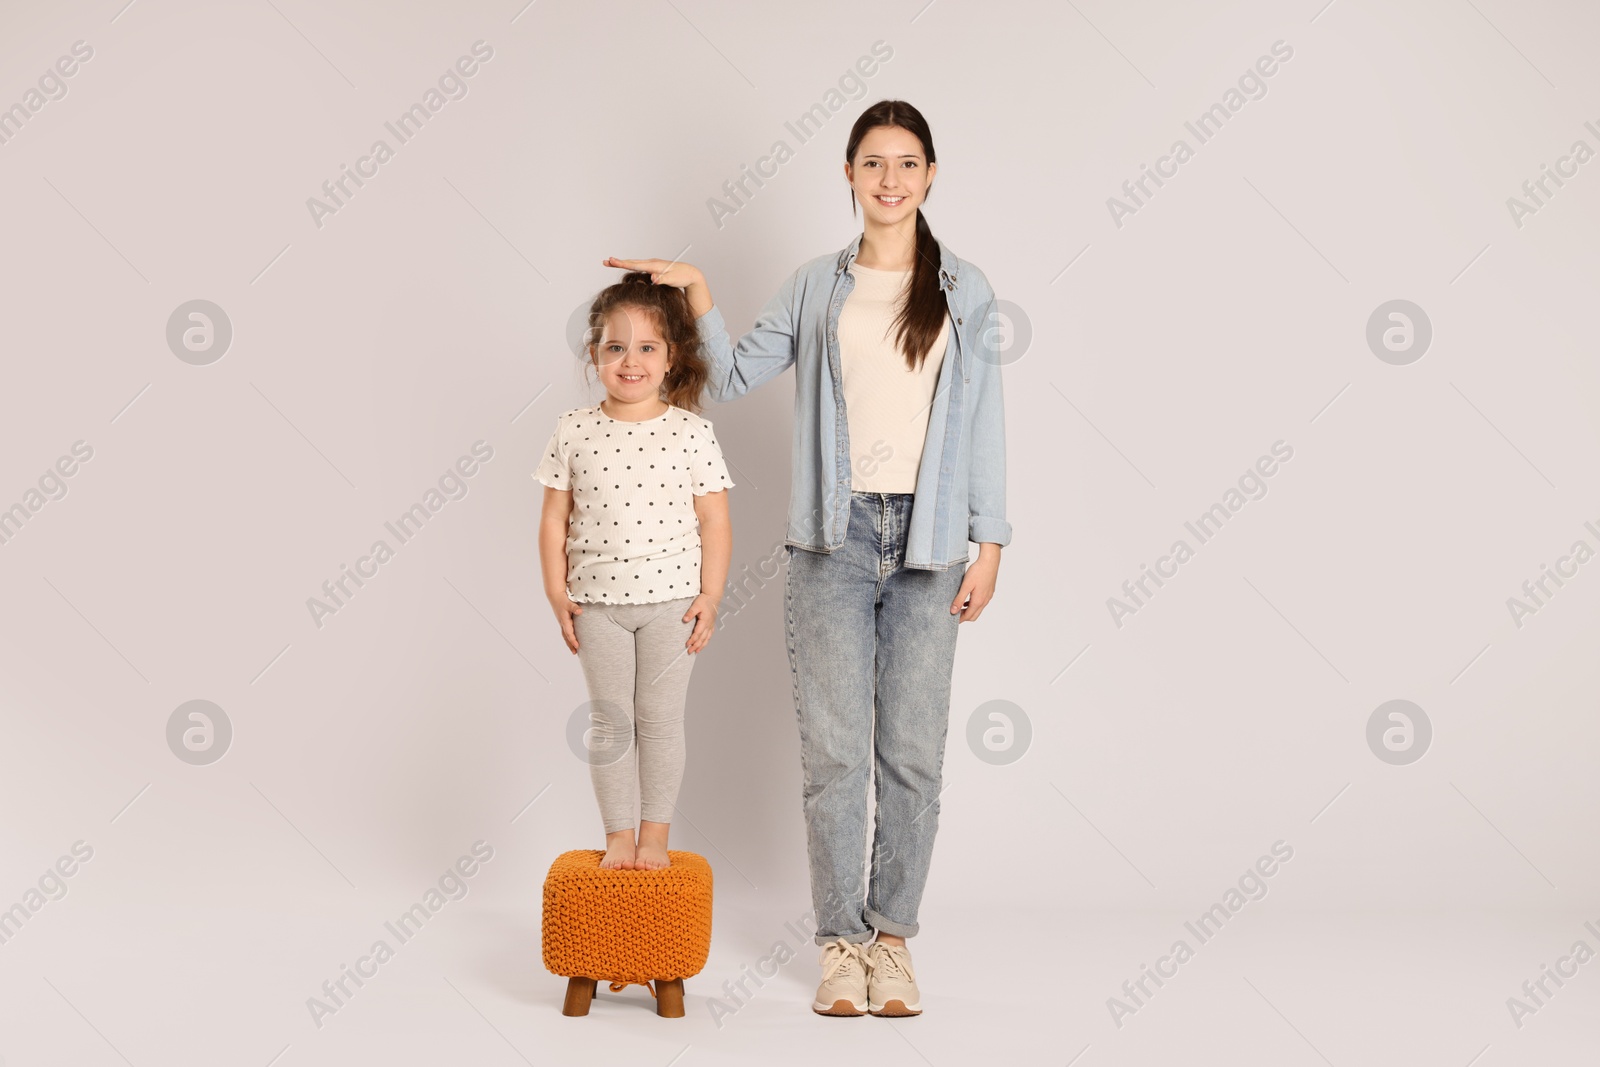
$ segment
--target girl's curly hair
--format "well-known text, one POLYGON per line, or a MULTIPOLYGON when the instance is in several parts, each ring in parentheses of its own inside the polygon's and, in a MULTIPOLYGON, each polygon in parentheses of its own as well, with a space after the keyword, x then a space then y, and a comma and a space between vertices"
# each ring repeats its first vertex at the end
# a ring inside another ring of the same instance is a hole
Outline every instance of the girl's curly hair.
POLYGON ((623 308, 637 308, 652 314, 667 346, 670 365, 662 388, 662 400, 697 415, 701 412, 701 400, 710 372, 699 331, 685 291, 681 288, 653 283, 649 272, 633 271, 626 273, 620 281, 601 290, 590 306, 584 344, 591 367, 596 365, 596 347, 603 334, 606 318, 612 311, 623 308))

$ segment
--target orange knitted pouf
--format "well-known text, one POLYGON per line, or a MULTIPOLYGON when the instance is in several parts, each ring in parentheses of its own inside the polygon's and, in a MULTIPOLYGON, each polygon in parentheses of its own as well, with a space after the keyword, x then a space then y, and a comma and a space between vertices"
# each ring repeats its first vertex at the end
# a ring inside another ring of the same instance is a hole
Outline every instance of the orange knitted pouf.
POLYGON ((559 855, 550 868, 543 889, 542 947, 544 964, 551 973, 570 978, 563 1014, 586 1015, 597 979, 609 981, 614 992, 630 984, 645 984, 656 998, 658 1015, 682 1018, 682 980, 698 974, 708 959, 712 916, 712 869, 703 856, 690 852, 668 850, 669 867, 655 870, 601 869, 602 850, 572 850, 559 855))

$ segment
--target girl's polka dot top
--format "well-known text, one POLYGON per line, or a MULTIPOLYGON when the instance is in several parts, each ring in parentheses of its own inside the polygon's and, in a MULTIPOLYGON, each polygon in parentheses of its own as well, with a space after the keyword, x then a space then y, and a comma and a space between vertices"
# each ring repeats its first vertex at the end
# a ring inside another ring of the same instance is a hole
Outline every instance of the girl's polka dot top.
POLYGON ((573 507, 568 528, 568 597, 579 603, 650 603, 699 595, 701 544, 693 497, 733 487, 710 421, 675 406, 656 418, 635 422, 612 419, 597 405, 562 413, 533 477, 548 487, 573 492, 573 507))

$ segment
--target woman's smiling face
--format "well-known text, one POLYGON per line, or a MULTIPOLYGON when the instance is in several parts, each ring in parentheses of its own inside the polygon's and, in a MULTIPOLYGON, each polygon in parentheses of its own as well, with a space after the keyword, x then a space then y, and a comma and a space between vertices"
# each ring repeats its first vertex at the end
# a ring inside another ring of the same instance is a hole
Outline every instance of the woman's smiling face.
POLYGON ((885 225, 892 225, 914 214, 925 198, 937 169, 937 164, 927 164, 920 138, 907 130, 896 127, 875 127, 861 138, 854 161, 846 164, 846 176, 857 198, 870 218, 885 225))

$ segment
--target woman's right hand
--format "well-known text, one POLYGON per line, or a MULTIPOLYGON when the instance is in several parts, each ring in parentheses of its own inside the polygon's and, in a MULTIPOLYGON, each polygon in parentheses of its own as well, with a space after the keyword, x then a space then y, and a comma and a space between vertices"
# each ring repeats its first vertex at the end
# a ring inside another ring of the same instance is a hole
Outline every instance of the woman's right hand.
POLYGON ((698 268, 682 261, 657 259, 624 259, 616 257, 609 257, 602 262, 604 266, 627 270, 648 272, 654 284, 664 284, 679 288, 686 288, 697 283, 704 285, 704 276, 698 268))
POLYGON ((574 625, 575 617, 583 612, 583 606, 569 599, 564 593, 558 597, 551 598, 550 602, 558 620, 564 639, 571 652, 577 654, 579 646, 574 625))

